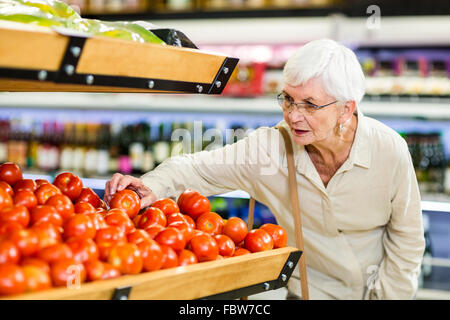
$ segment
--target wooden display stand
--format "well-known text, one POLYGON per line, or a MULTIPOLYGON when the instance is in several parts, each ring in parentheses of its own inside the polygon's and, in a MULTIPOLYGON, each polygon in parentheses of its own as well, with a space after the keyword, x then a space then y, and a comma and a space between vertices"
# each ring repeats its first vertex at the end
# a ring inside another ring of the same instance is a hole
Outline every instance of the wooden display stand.
POLYGON ((148 43, 140 43, 99 36, 91 37, 64 29, 53 29, 0 20, 0 91, 68 91, 91 92, 170 92, 212 94, 221 94, 239 59, 194 49, 148 43))
POLYGON ((234 299, 244 296, 280 288, 286 285, 301 255, 300 251, 291 247, 286 247, 278 249, 208 262, 133 275, 122 276, 118 278, 81 284, 78 289, 56 288, 34 293, 4 297, 4 299, 32 300, 91 299, 101 300, 108 299, 172 299, 234 299))

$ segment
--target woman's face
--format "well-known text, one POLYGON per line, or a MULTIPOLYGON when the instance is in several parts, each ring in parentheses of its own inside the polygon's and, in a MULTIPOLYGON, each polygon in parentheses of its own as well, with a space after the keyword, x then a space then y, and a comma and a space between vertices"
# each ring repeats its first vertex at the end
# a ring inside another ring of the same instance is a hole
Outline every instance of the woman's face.
MULTIPOLYGON (((335 135, 336 125, 339 117, 337 104, 335 103, 318 110, 311 114, 307 114, 302 108, 299 112, 295 106, 291 112, 283 111, 285 121, 290 127, 294 142, 299 145, 307 145, 323 141, 335 135)), ((319 106, 335 101, 336 99, 326 94, 319 79, 310 79, 307 83, 295 87, 285 84, 284 89, 284 94, 290 97, 295 103, 304 102, 309 102, 319 106)))

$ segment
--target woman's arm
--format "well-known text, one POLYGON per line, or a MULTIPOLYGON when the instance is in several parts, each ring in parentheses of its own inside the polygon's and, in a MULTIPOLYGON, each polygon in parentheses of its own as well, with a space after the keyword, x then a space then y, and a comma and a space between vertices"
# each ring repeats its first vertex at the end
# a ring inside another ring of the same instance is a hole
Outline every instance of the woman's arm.
POLYGON ((378 270, 378 276, 373 283, 368 284, 370 299, 412 299, 416 293, 418 282, 418 277, 425 246, 424 233, 422 222, 422 216, 419 189, 415 173, 410 154, 405 143, 402 146, 403 155, 401 160, 396 169, 394 184, 394 193, 391 201, 392 207, 392 212, 390 220, 386 227, 386 231, 383 237, 383 244, 385 252, 385 256, 378 270))

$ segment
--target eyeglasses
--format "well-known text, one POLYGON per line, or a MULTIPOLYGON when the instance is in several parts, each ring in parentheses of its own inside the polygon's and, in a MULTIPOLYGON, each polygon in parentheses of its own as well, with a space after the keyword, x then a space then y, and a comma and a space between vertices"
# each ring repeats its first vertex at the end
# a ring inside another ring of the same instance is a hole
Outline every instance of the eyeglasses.
POLYGON ((324 105, 318 106, 314 104, 307 102, 305 102, 295 103, 291 97, 285 96, 284 92, 277 95, 277 101, 284 111, 286 111, 289 113, 293 111, 294 107, 294 105, 299 112, 303 109, 305 114, 311 115, 313 114, 318 110, 335 103, 337 102, 337 100, 324 105))

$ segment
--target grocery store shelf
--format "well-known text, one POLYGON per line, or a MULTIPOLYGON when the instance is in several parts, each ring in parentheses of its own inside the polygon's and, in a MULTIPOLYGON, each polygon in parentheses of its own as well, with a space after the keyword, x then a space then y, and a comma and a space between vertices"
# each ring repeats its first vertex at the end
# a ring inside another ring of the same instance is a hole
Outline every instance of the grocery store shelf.
MULTIPOLYGON (((0 93, 0 108, 12 108, 73 109, 147 111, 175 112, 179 111, 188 112, 241 113, 275 115, 281 115, 281 111, 275 100, 275 97, 236 98, 223 96, 211 97, 207 96, 169 95, 130 94, 96 93, 54 93, 50 96, 46 93, 0 93)), ((436 119, 450 119, 450 98, 410 98, 404 99, 392 97, 392 101, 367 99, 362 102, 360 107, 365 114, 371 116, 379 116, 436 119)))

